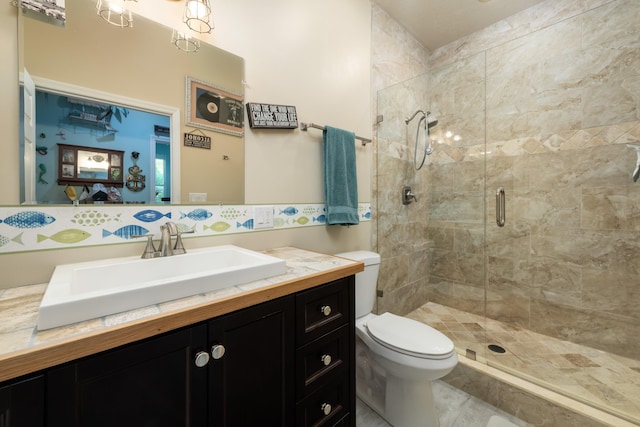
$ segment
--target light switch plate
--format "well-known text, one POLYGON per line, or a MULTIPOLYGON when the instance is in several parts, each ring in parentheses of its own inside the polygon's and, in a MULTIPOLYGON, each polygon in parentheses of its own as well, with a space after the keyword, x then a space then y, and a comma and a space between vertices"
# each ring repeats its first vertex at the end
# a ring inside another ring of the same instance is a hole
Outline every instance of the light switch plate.
POLYGON ((274 210, 273 206, 254 206, 254 229, 259 229, 274 228, 274 210))

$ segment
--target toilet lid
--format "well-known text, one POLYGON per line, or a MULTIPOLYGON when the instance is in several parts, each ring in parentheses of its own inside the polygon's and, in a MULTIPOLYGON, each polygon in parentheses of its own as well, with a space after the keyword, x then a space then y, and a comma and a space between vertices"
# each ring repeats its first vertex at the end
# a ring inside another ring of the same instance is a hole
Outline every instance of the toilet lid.
POLYGON ((454 351, 454 346, 452 341, 442 333, 427 325, 411 319, 395 315, 391 313, 385 313, 368 320, 366 325, 370 336, 380 344, 399 352, 417 357, 439 359, 447 357, 454 351))

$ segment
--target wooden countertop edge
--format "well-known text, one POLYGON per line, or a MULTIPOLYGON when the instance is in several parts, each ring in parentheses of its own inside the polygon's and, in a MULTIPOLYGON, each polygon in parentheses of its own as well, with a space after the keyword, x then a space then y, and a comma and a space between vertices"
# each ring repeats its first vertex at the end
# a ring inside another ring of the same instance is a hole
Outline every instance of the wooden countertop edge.
POLYGON ((197 305, 168 313, 150 317, 97 331, 37 346, 0 356, 0 382, 32 373, 77 359, 187 326, 254 305, 288 295, 355 274, 364 270, 364 263, 359 263, 321 272, 300 278, 197 305))

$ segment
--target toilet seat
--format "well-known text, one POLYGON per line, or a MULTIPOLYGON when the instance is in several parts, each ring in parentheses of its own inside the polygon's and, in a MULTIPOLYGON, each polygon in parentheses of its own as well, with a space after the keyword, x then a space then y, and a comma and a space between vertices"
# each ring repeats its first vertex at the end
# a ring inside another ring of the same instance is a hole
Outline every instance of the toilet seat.
POLYGON ((452 341, 442 333, 427 325, 414 320, 389 313, 384 313, 367 320, 366 326, 368 335, 374 340, 383 346, 398 352, 411 356, 426 359, 444 359, 450 357, 455 349, 452 341))

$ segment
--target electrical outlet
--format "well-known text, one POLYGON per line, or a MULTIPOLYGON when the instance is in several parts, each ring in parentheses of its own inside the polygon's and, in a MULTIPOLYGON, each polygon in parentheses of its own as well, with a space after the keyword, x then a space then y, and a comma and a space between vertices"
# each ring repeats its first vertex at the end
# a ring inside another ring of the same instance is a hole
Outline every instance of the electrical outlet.
POLYGON ((189 193, 189 201, 192 202, 206 202, 207 200, 207 193, 189 193))
POLYGON ((274 210, 273 206, 254 206, 254 229, 259 229, 274 228, 274 210))

